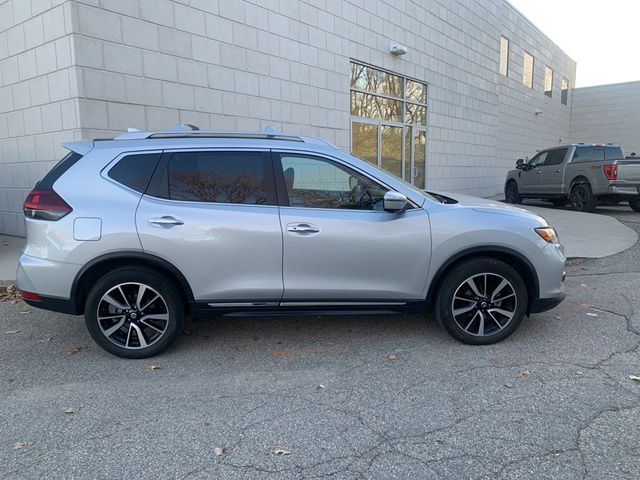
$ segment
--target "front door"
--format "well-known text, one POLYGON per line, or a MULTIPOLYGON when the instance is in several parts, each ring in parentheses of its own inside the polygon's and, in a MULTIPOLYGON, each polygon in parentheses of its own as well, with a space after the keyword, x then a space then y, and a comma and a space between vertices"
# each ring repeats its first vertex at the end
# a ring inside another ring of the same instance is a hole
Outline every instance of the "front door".
POLYGON ((568 148, 560 148, 549 151, 544 163, 540 168, 541 172, 541 182, 540 193, 549 195, 560 194, 562 193, 563 180, 563 164, 568 148))
POLYGON ((136 221, 140 238, 144 251, 165 259, 181 271, 188 281, 197 301, 212 303, 252 304, 256 302, 278 304, 283 293, 282 270, 282 238, 277 205, 270 152, 250 151, 196 151, 190 150, 165 154, 159 164, 148 193, 142 197, 136 215, 136 221))
POLYGON ((520 194, 539 194, 541 189, 541 178, 542 172, 540 168, 547 156, 548 152, 546 151, 538 154, 529 161, 521 171, 520 184, 520 194))
POLYGON ((429 263, 431 241, 428 215, 422 208, 412 208, 400 213, 388 213, 383 210, 383 197, 387 189, 368 177, 333 159, 313 155, 281 152, 274 155, 277 178, 281 178, 286 199, 281 198, 280 219, 283 232, 284 250, 283 267, 284 293, 282 305, 394 303, 423 299, 429 263))

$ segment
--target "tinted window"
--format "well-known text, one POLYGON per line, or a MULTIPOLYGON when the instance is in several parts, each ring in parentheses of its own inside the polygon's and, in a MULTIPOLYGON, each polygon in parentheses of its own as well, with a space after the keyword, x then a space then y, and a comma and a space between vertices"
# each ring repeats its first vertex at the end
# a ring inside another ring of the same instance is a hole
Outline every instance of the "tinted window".
POLYGON ((158 161, 160 157, 159 153, 143 154, 129 155, 124 157, 112 168, 108 172, 109 177, 118 182, 141 193, 145 192, 158 161))
POLYGON ((281 154, 281 162, 285 185, 290 206, 299 207, 368 210, 383 210, 383 198, 387 189, 366 177, 344 166, 325 159, 303 155, 281 154))
POLYGON ((36 183, 36 188, 47 189, 52 188, 54 183, 72 166, 84 156, 70 150, 70 152, 54 166, 45 176, 42 180, 36 183))
POLYGON ((619 160, 624 158, 622 151, 620 147, 609 146, 605 146, 605 160, 619 160))
POLYGON ((268 154, 261 152, 181 152, 173 155, 168 164, 168 178, 169 198, 176 200, 221 203, 248 204, 262 205, 274 203, 272 196, 267 193, 266 179, 270 170, 270 163, 268 154))
POLYGON ((558 149, 550 151, 546 158, 545 165, 546 166, 558 165, 563 163, 567 150, 566 148, 562 149, 558 149))
POLYGON ((597 147, 586 146, 582 147, 577 147, 573 157, 575 162, 579 162, 604 161, 604 147, 597 147))

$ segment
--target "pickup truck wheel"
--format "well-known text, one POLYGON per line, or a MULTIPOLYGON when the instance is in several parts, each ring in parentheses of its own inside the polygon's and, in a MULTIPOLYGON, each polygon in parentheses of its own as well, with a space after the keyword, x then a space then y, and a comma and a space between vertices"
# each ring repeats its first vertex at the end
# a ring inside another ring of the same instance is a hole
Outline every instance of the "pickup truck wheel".
POLYGON ((434 309, 436 318, 452 337, 464 343, 476 345, 484 345, 499 342, 514 332, 526 314, 528 298, 527 288, 522 278, 514 268, 504 262, 488 257, 480 257, 463 261, 448 272, 439 286, 434 309))
POLYGON ((571 190, 570 200, 574 209, 583 212, 592 212, 596 209, 597 200, 593 194, 589 184, 578 184, 571 190))
POLYGON ((629 204, 632 210, 637 211, 635 212, 640 212, 640 197, 636 197, 629 199, 629 204))
POLYGON ((521 204, 522 198, 519 193, 517 185, 515 181, 510 181, 505 188, 505 199, 506 203, 515 204, 521 204))

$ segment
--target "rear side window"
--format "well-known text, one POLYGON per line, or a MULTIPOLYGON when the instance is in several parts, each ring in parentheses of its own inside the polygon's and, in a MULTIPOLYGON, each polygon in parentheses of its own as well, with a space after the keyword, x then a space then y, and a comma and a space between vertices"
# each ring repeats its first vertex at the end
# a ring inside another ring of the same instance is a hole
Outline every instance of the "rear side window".
POLYGON ((168 165, 168 195, 171 200, 258 205, 275 204, 275 191, 269 153, 263 152, 181 152, 173 154, 168 165))
POLYGON ((620 147, 612 146, 605 146, 605 160, 609 161, 616 160, 620 160, 624 159, 624 157, 622 151, 620 147))
POLYGON ((155 169, 161 154, 159 153, 151 153, 147 154, 142 154, 128 155, 124 157, 113 167, 108 171, 108 176, 114 180, 128 187, 141 193, 145 192, 155 169))
POLYGON ((550 151, 545 161, 546 166, 558 165, 562 164, 567 152, 567 148, 559 149, 550 151))
POLYGON ((36 183, 36 188, 43 189, 51 189, 56 181, 70 168, 79 160, 84 156, 81 154, 71 151, 61 160, 47 173, 43 179, 36 183))
POLYGON ((604 147, 599 147, 585 146, 583 147, 577 147, 575 152, 573 158, 576 162, 591 162, 604 161, 605 157, 605 151, 604 147))

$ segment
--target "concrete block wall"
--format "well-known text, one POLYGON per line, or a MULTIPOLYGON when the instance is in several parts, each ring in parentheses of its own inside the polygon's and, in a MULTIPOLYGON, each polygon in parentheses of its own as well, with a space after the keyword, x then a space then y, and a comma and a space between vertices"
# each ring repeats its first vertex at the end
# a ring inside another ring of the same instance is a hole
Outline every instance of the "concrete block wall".
POLYGON ((569 136, 569 108, 560 104, 559 83, 563 75, 573 84, 575 64, 504 0, 472 1, 423 0, 230 0, 0 0, 0 55, 3 77, 0 89, 0 135, 3 143, 0 176, 0 232, 22 234, 20 205, 27 190, 62 153, 59 144, 69 139, 110 137, 128 127, 163 129, 177 122, 193 123, 204 129, 259 130, 270 124, 285 132, 321 136, 349 151, 351 118, 349 100, 350 60, 356 60, 427 83, 427 187, 490 197, 502 189, 505 173, 517 158, 556 141, 558 134, 569 136), (535 85, 532 91, 521 84, 521 48, 536 56, 535 85), (500 35, 511 38, 511 72, 508 79, 498 73, 500 35), (548 62, 555 72, 554 98, 550 99, 542 94, 542 61, 548 62), (408 46, 408 53, 399 58, 388 53, 392 41, 408 46), (532 113, 538 107, 545 112, 539 117, 532 113))
POLYGON ((0 232, 12 235, 24 235, 24 224, 22 212, 22 203, 29 190, 66 152, 59 144, 80 138, 76 79, 72 41, 71 6, 69 2, 54 0, 33 1, 19 0, 0 1, 0 232))
POLYGON ((504 184, 505 168, 513 169, 517 158, 530 158, 539 150, 561 144, 570 143, 571 94, 573 89, 570 88, 567 105, 561 103, 561 83, 563 78, 567 79, 571 88, 574 86, 576 64, 565 53, 538 30, 534 25, 506 1, 501 11, 502 35, 509 39, 510 46, 508 68, 508 76, 498 75, 499 95, 498 123, 496 145, 496 164, 495 175, 500 189, 504 184), (523 67, 525 50, 534 57, 533 88, 523 85, 523 67), (548 97, 544 92, 544 78, 545 66, 549 66, 553 71, 552 97, 548 97))
POLYGON ((580 88, 575 89, 572 106, 571 137, 573 142, 598 143, 615 143, 621 146, 626 155, 635 152, 640 158, 640 81, 580 88))

